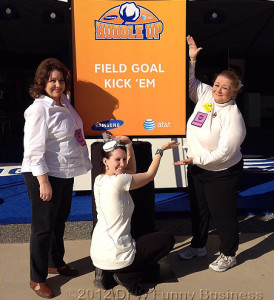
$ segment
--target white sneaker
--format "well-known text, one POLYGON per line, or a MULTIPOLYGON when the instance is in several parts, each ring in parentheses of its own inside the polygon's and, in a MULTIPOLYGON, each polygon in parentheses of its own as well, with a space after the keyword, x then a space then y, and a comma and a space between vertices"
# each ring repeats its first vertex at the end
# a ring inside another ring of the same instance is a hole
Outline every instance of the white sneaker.
POLYGON ((221 255, 213 262, 209 265, 209 268, 213 269, 215 271, 219 272, 223 272, 235 266, 237 262, 236 261, 236 257, 234 256, 225 256, 225 255, 221 253, 221 255))
POLYGON ((202 257, 206 255, 207 253, 205 247, 201 248, 193 248, 190 246, 189 246, 185 248, 180 252, 178 254, 179 258, 187 260, 191 259, 195 257, 202 257))

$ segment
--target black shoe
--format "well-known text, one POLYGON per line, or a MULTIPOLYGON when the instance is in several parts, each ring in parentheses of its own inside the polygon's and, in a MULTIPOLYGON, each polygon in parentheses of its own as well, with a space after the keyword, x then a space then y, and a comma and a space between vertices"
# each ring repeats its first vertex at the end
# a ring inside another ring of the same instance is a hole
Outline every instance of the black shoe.
POLYGON ((125 283, 120 280, 117 274, 114 274, 113 277, 116 282, 120 285, 126 288, 130 294, 131 294, 135 296, 140 296, 147 293, 149 290, 150 289, 146 287, 141 284, 136 282, 134 285, 135 286, 131 285, 125 283))
POLYGON ((159 263, 155 263, 147 268, 144 272, 143 276, 142 277, 142 282, 144 283, 148 283, 153 284, 151 283, 158 284, 160 281, 160 265, 159 263))
POLYGON ((107 290, 114 288, 117 284, 113 277, 113 275, 111 272, 97 268, 95 268, 95 278, 93 282, 95 286, 96 287, 100 289, 107 290))
POLYGON ((57 274, 65 276, 75 277, 79 276, 79 271, 68 266, 69 265, 64 265, 64 266, 57 268, 48 268, 48 273, 51 274, 57 274))

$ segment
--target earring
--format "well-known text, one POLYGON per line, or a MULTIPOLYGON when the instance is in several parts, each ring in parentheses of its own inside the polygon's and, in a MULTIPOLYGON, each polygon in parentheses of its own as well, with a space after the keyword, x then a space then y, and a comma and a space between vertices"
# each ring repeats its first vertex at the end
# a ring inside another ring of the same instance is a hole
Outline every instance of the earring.
POLYGON ((106 170, 109 170, 109 166, 107 164, 106 166, 106 170))

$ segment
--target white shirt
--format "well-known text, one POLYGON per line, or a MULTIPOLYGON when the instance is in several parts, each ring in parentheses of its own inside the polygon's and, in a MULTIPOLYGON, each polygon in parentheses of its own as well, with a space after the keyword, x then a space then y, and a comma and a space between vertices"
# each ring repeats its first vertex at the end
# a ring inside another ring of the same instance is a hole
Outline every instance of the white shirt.
MULTIPOLYGON (((32 172, 33 176, 38 176, 48 173, 48 175, 61 178, 70 178, 87 173, 92 166, 88 156, 88 150, 86 145, 81 146, 76 137, 75 131, 79 129, 84 138, 82 121, 80 117, 71 105, 63 93, 61 100, 62 107, 58 106, 54 100, 47 96, 42 96, 35 100, 34 103, 27 108, 24 114, 25 119, 24 136, 24 155, 21 172, 32 172)), ((84 139, 81 143, 85 144, 84 139)))
POLYGON ((135 249, 136 245, 130 234, 131 224, 131 218, 134 208, 134 204, 129 192, 130 185, 132 180, 132 175, 124 174, 110 176, 101 174, 96 177, 94 185, 94 191, 97 214, 97 222, 93 232, 90 253, 93 264, 97 267, 106 270, 112 270, 124 268, 132 263, 134 259, 136 250, 135 249))
POLYGON ((191 100, 196 103, 195 108, 187 123, 187 142, 183 147, 189 150, 187 152, 188 157, 193 157, 193 163, 204 169, 212 171, 217 171, 226 169, 234 165, 240 161, 242 156, 240 147, 246 135, 246 131, 243 118, 236 104, 235 100, 231 100, 227 103, 219 104, 215 102, 212 93, 212 87, 202 83, 195 78, 195 62, 191 62, 189 72, 189 91, 191 100))

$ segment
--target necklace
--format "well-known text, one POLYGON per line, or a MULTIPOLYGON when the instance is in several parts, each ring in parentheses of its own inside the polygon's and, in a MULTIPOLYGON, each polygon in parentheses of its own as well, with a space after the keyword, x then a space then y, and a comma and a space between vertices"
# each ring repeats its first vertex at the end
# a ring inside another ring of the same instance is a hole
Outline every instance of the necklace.
MULTIPOLYGON (((224 108, 225 107, 227 106, 223 106, 221 107, 215 111, 214 112, 212 116, 214 118, 217 116, 218 112, 224 108)), ((214 108, 215 108, 215 107, 214 106, 214 108)))

